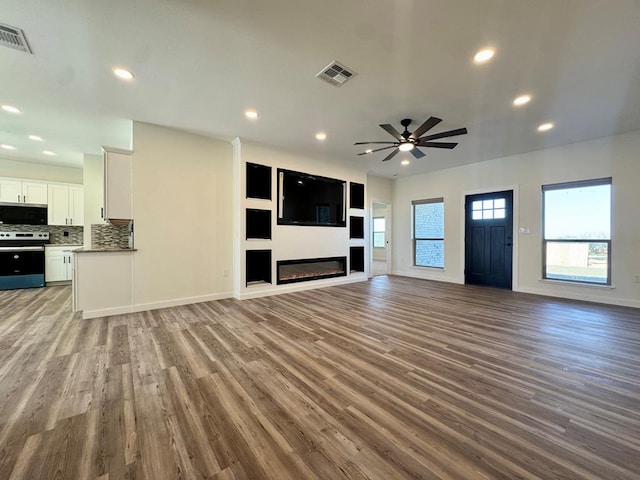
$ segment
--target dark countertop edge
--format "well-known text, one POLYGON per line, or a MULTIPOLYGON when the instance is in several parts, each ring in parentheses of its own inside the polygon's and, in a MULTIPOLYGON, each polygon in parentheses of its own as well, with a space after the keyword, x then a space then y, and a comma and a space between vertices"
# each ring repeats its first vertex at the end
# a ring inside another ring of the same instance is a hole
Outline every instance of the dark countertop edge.
POLYGON ((74 250, 74 253, 104 253, 125 252, 133 252, 138 250, 134 248, 105 247, 93 247, 82 247, 78 249, 74 250))

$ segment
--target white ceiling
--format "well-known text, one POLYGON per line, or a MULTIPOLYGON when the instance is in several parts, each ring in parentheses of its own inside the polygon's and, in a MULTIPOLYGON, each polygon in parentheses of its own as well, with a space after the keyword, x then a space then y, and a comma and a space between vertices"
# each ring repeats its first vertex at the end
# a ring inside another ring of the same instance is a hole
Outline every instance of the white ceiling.
POLYGON ((218 138, 239 137, 311 156, 365 165, 370 172, 383 176, 415 174, 640 129, 640 0, 359 0, 118 0, 100 1, 2 0, 0 22, 23 28, 32 48, 33 56, 0 46, 0 104, 14 105, 24 112, 17 116, 0 111, 0 143, 14 144, 18 150, 0 152, 1 156, 81 166, 83 153, 99 153, 100 144, 129 148, 131 120, 166 125, 218 138), (402 168, 399 161, 411 154, 398 155, 390 162, 381 163, 385 152, 359 157, 355 141, 386 141, 393 139, 377 125, 391 122, 399 131, 401 118, 414 118, 413 129, 432 114, 445 120, 429 133, 467 126, 469 134, 451 140, 461 142, 455 150, 425 149, 426 156, 402 168), (334 59, 353 69, 358 75, 339 89, 322 82, 314 76, 334 59), (481 67, 471 62, 475 52, 486 45, 497 49, 494 59, 481 67), (125 83, 111 75, 113 66, 124 66, 136 74, 135 82, 125 83), (520 93, 532 93, 533 99, 526 107, 514 108, 510 103, 520 93), (258 122, 247 121, 242 112, 251 107, 261 112, 258 122), (535 128, 544 121, 555 122, 556 128, 541 135, 535 128), (48 141, 37 145, 25 137, 37 133, 48 141), (319 143, 313 136, 319 130, 327 132, 327 140, 319 143), (44 148, 57 152, 57 157, 45 158, 41 153, 44 148))

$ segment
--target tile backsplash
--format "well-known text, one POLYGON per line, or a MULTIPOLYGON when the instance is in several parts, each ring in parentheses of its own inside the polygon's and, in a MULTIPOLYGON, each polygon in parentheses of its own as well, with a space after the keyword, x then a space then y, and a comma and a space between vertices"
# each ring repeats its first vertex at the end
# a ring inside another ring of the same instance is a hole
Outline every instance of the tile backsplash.
POLYGON ((44 225, 0 225, 0 231, 7 232, 50 232, 50 244, 71 245, 83 245, 83 226, 66 226, 44 225))
POLYGON ((127 248, 129 245, 129 229, 128 225, 121 226, 117 226, 109 224, 91 224, 91 236, 92 246, 97 247, 118 247, 127 248))

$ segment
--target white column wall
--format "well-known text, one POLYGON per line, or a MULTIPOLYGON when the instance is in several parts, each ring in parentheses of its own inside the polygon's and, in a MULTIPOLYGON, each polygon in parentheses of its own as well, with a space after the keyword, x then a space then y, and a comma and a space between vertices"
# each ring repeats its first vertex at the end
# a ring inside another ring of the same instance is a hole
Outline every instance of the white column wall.
POLYGON ((135 242, 133 273, 133 293, 134 311, 228 297, 232 295, 233 217, 232 209, 233 195, 232 147, 229 143, 158 126, 133 122, 133 191, 135 242))

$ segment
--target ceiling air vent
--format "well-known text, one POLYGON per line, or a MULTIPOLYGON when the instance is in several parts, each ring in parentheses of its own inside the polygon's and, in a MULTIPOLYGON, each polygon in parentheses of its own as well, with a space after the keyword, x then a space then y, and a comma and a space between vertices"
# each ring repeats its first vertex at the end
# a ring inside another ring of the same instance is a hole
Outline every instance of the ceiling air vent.
POLYGON ((23 31, 21 29, 0 23, 0 45, 19 50, 31 54, 32 52, 29 46, 23 31))
POLYGON ((338 87, 342 85, 351 78, 357 74, 352 70, 333 60, 327 67, 325 67, 315 76, 334 86, 338 87))

